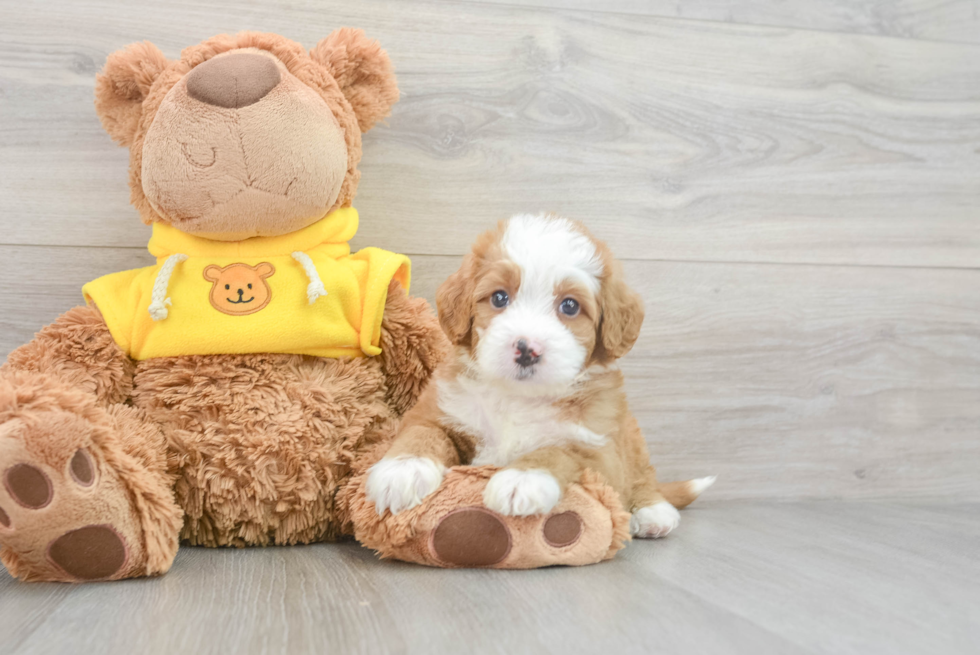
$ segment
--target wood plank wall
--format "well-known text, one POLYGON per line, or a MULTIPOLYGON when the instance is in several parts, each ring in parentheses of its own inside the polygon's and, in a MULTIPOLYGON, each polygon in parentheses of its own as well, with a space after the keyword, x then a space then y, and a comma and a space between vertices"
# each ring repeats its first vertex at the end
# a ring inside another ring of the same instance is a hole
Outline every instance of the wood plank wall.
POLYGON ((127 155, 102 132, 91 103, 94 77, 109 53, 135 40, 152 40, 169 56, 216 33, 252 29, 279 32, 310 47, 338 25, 362 26, 389 49, 405 96, 388 122, 366 135, 358 204, 363 224, 354 246, 375 245, 413 255, 417 293, 430 299, 479 231, 514 212, 554 210, 585 221, 625 260, 628 277, 646 299, 648 317, 639 344, 624 362, 631 399, 664 478, 719 474, 714 498, 934 498, 980 501, 980 67, 980 3, 973 0, 901 0, 890 2, 713 0, 701 3, 536 0, 532 3, 296 0, 287 3, 195 1, 158 2, 63 1, 0 6, 0 356, 79 301, 81 284, 104 273, 147 264, 147 231, 128 202, 127 155))

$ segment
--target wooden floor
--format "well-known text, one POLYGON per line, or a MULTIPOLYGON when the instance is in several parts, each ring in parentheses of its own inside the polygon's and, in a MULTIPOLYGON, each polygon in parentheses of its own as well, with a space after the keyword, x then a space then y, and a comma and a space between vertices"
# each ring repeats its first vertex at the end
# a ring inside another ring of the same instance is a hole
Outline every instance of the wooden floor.
POLYGON ((528 571, 442 570, 377 560, 370 551, 354 543, 233 551, 187 548, 180 553, 171 573, 160 579, 84 585, 22 584, 0 576, 0 630, 5 655, 48 653, 368 653, 559 653, 744 653, 866 655, 977 653, 980 646, 980 506, 826 502, 766 503, 756 501, 707 504, 685 511, 681 529, 662 541, 633 543, 613 561, 588 567, 528 571))
POLYGON ((243 0, 51 0, 38 4, 0 0, 0 358, 80 300, 80 286, 101 274, 147 264, 147 231, 128 202, 127 155, 103 133, 92 107, 93 78, 109 53, 135 40, 152 40, 169 56, 216 33, 253 29, 279 32, 310 47, 338 25, 360 26, 382 42, 393 58, 404 95, 388 122, 366 135, 359 196, 362 226, 354 246, 374 245, 412 255, 415 293, 431 298, 478 232, 516 211, 556 210, 587 222, 623 258, 630 281, 645 297, 648 317, 639 344, 625 361, 630 397, 664 479, 717 473, 719 482, 666 542, 635 544, 613 562, 585 569, 518 573, 448 572, 380 562, 356 545, 226 552, 187 550, 162 580, 91 586, 21 585, 0 576, 1 652, 172 652, 178 649, 238 652, 455 652, 479 642, 479 651, 980 653, 977 548, 980 526, 980 0, 627 0, 437 1, 243 0))

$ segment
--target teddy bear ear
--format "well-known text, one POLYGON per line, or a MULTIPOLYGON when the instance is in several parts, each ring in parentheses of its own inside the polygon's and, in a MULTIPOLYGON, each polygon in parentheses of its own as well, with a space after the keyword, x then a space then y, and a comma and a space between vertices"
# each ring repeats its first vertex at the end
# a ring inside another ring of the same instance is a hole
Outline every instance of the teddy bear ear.
POLYGON ((392 105, 398 100, 399 94, 391 60, 378 42, 367 37, 362 30, 344 27, 337 30, 319 42, 311 51, 311 57, 325 67, 335 79, 344 95, 352 106, 362 132, 366 132, 379 120, 389 115, 392 105))
POLYGON ((170 63, 156 46, 148 42, 138 42, 110 55, 102 71, 96 78, 95 95, 96 110, 104 128, 117 143, 124 146, 130 145, 137 129, 142 110, 142 103, 156 79, 170 63))

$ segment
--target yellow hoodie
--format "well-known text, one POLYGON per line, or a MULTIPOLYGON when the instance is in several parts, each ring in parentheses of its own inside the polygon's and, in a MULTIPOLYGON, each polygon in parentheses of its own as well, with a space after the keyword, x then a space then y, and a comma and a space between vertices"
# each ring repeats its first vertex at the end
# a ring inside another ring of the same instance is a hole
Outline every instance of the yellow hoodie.
POLYGON ((99 308, 116 343, 133 359, 194 355, 266 353, 288 353, 329 357, 378 355, 383 312, 390 280, 395 279, 408 291, 410 280, 410 260, 405 256, 370 247, 351 255, 348 242, 358 230, 358 214, 354 208, 342 208, 298 232, 276 237, 258 237, 236 242, 221 242, 185 234, 170 226, 156 223, 147 249, 157 258, 157 265, 106 275, 83 286, 85 301, 99 308))

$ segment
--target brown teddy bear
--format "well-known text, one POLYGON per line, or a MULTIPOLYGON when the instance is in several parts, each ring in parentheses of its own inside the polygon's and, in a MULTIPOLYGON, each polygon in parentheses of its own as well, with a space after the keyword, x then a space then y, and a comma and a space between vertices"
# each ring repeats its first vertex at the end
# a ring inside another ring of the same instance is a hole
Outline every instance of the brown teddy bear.
POLYGON ((615 552, 625 538, 627 517, 611 490, 595 478, 583 479, 551 517, 502 519, 476 508, 490 469, 457 468, 425 504, 398 517, 378 516, 363 495, 364 471, 384 453, 400 416, 411 406, 449 346, 426 301, 407 296, 410 271, 406 257, 374 248, 349 252, 359 217, 351 205, 358 184, 362 134, 387 114, 399 95, 390 62, 382 48, 359 31, 344 27, 308 50, 278 35, 254 33, 218 36, 183 51, 179 60, 170 61, 152 44, 140 42, 110 56, 96 84, 96 108, 107 132, 130 150, 131 201, 154 231, 148 247, 157 265, 105 276, 84 286, 86 306, 70 310, 9 356, 0 373, 0 557, 10 573, 23 580, 105 580, 161 574, 169 569, 180 542, 207 546, 311 543, 355 534, 384 555, 441 566, 482 565, 518 567, 599 561, 615 552))

